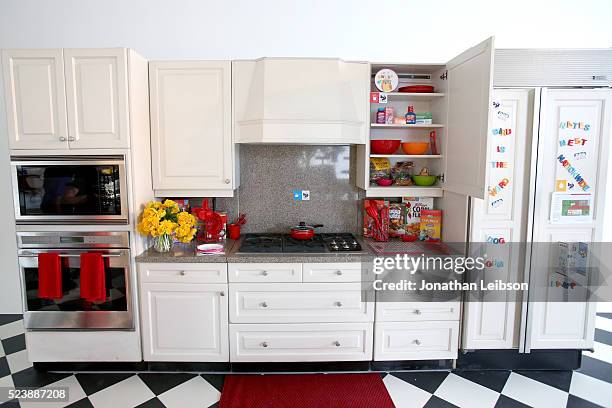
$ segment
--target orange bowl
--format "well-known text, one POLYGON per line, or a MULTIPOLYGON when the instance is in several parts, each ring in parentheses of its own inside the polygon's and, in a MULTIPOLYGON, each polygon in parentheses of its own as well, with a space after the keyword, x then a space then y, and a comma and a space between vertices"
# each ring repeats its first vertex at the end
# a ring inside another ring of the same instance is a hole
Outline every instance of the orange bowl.
POLYGON ((401 144, 401 147, 404 153, 410 155, 422 155, 426 153, 429 148, 429 142, 406 142, 401 144))

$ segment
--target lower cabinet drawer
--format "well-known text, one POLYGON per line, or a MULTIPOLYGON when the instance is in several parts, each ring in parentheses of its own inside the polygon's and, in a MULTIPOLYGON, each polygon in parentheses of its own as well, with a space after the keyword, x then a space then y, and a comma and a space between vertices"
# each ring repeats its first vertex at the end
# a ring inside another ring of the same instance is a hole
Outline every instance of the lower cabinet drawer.
POLYGON ((145 283, 227 283, 227 263, 142 263, 138 265, 140 282, 145 283))
POLYGON ((230 324, 230 362, 290 362, 325 361, 358 361, 371 360, 372 354, 373 323, 318 323, 314 324, 230 324))
POLYGON ((372 293, 362 292, 360 283, 271 283, 267 284, 230 284, 230 323, 313 323, 336 322, 372 322, 374 318, 374 301, 364 301, 363 296, 372 297, 372 293))
POLYGON ((436 321, 459 320, 460 302, 449 301, 447 302, 378 302, 376 308, 376 321, 436 321))
POLYGON ((374 361, 397 360, 456 359, 458 354, 458 339, 459 321, 433 321, 429 322, 375 322, 374 361))
POLYGON ((263 283, 274 282, 302 282, 302 263, 229 263, 228 268, 229 282, 248 282, 252 283, 259 282, 263 283))

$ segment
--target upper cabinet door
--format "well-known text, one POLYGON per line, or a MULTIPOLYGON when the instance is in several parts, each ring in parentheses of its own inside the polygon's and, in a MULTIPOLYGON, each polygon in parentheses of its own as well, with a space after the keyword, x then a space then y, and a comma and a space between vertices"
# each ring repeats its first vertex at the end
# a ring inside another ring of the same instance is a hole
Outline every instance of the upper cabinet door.
POLYGON ((48 50, 4 50, 2 54, 9 140, 10 149, 58 149, 67 148, 66 110, 64 84, 62 49, 50 49, 48 50))
POLYGON ((128 109, 127 60, 126 49, 64 49, 69 139, 71 148, 129 148, 128 123, 128 109))
POLYGON ((487 150, 489 111, 492 90, 493 68, 493 37, 466 51, 447 63, 448 97, 447 135, 446 162, 444 189, 457 193, 484 199, 486 182, 487 150))
POLYGON ((216 195, 224 196, 231 195, 235 184, 232 179, 233 153, 231 130, 231 62, 227 61, 167 61, 149 63, 153 185, 156 192, 171 191, 193 196, 195 191, 214 190, 216 195))

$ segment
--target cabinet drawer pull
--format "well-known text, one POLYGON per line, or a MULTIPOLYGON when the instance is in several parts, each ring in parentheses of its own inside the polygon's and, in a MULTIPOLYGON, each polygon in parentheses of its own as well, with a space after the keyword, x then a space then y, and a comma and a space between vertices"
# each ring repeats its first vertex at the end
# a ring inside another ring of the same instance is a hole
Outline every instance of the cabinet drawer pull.
POLYGON ((341 270, 337 270, 336 273, 336 275, 341 276, 343 275, 343 272, 341 270))
POLYGON ((266 308, 268 307, 267 301, 266 303, 265 301, 261 303, 261 307, 266 308))
POLYGON ((336 304, 335 305, 338 307, 342 307, 342 302, 338 301, 334 303, 336 304))
POLYGON ((77 139, 74 137, 68 137, 68 141, 74 141, 77 139))
POLYGON ((416 345, 420 345, 421 343, 421 341, 417 339, 416 339, 412 342, 416 345))
POLYGON ((67 140, 67 138, 63 136, 61 136, 58 138, 60 139, 58 140, 63 142, 67 140))
POLYGON ((229 178, 224 180, 225 184, 230 184, 230 179, 229 178))
POLYGON ((269 272, 268 274, 268 271, 265 270, 260 273, 264 276, 268 276, 269 272))
POLYGON ((262 347, 266 348, 268 347, 268 343, 266 342, 262 342, 261 345, 262 347))
POLYGON ((420 309, 415 309, 414 312, 414 314, 418 315, 422 315, 420 314, 422 313, 420 309))
POLYGON ((221 297, 225 296, 225 292, 223 291, 221 291, 220 294, 220 296, 223 296, 221 297))
POLYGON ((181 276, 185 276, 186 275, 186 271, 182 270, 184 271, 180 271, 179 273, 181 276))
POLYGON ((338 341, 335 341, 334 344, 336 347, 340 347, 341 345, 342 344, 338 341))

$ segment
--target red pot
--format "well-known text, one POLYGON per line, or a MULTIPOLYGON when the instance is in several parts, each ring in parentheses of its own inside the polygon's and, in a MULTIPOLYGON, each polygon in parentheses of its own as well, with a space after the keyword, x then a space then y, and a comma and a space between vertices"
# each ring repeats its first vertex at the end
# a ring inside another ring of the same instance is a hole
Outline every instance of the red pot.
POLYGON ((315 234, 315 228, 323 227, 323 224, 307 225, 306 226, 305 222, 300 222, 298 226, 292 227, 290 230, 290 234, 291 238, 299 240, 309 240, 313 238, 315 234))

